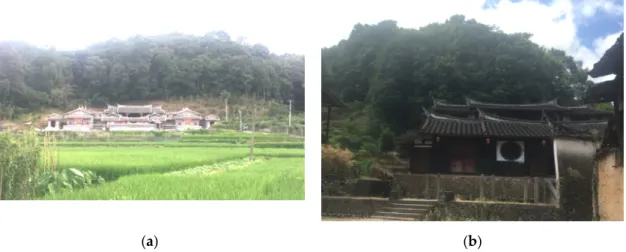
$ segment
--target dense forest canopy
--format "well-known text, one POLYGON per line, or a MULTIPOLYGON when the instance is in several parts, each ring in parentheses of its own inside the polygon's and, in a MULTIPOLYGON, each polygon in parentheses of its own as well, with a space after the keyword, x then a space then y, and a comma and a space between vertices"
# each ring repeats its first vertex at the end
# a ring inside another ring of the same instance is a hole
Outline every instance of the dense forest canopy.
POLYGON ((113 40, 91 46, 84 50, 67 52, 39 48, 20 42, 0 42, 0 119, 9 119, 20 114, 48 107, 67 108, 79 103, 94 106, 140 100, 157 100, 178 97, 195 97, 256 96, 263 99, 274 100, 284 103, 291 99, 295 110, 304 111, 304 57, 300 55, 276 55, 260 44, 248 45, 233 41, 226 32, 218 31, 201 36, 174 34, 147 37, 138 36, 125 40, 113 40))
MULTIPOLYGON (((351 123, 350 128, 360 124, 372 139, 376 139, 386 128, 398 135, 417 130, 422 120, 422 105, 429 106, 431 95, 452 103, 463 103, 465 96, 488 102, 513 103, 532 103, 558 98, 562 105, 577 105, 586 90, 593 83, 588 80, 587 69, 582 69, 582 62, 575 60, 560 50, 544 48, 530 41, 531 34, 523 33, 507 34, 495 27, 468 20, 464 16, 456 15, 441 23, 434 23, 419 29, 409 29, 398 27, 395 21, 384 21, 374 25, 356 24, 348 39, 330 48, 324 48, 322 54, 322 82, 323 88, 335 93, 355 111, 359 110, 366 119, 361 123, 351 123)), ((346 137, 336 133, 335 137, 346 137)))
POLYGON ((349 109, 335 110, 336 119, 331 127, 331 143, 359 152, 370 153, 379 149, 382 136, 385 132, 394 134, 398 144, 411 144, 424 118, 422 106, 429 107, 433 96, 451 103, 465 103, 464 97, 468 96, 481 101, 504 103, 528 103, 546 101, 558 98, 561 105, 579 105, 585 92, 594 83, 588 80, 587 69, 582 69, 582 62, 575 60, 563 51, 539 46, 530 40, 533 35, 526 33, 506 34, 496 27, 479 23, 456 14, 443 23, 434 23, 418 29, 401 28, 393 21, 387 20, 374 25, 356 24, 347 40, 343 40, 336 45, 322 50, 322 88, 339 96, 347 105, 349 109))

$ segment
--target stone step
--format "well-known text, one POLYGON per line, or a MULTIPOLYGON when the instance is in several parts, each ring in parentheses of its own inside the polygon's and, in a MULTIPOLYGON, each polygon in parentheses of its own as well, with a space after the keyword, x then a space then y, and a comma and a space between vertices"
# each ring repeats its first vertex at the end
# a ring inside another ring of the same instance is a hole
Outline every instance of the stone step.
POLYGON ((409 213, 395 212, 379 211, 381 212, 377 212, 376 215, 381 216, 394 217, 405 218, 409 218, 418 219, 424 216, 420 213, 409 213))
POLYGON ((383 207, 384 212, 389 212, 406 213, 423 214, 427 213, 430 209, 431 208, 413 208, 393 207, 383 207))
POLYGON ((420 209, 429 209, 435 206, 435 204, 418 204, 408 203, 410 204, 402 203, 391 202, 386 205, 388 207, 411 208, 420 209))
POLYGON ((390 221, 414 221, 417 219, 413 218, 397 217, 389 216, 385 216, 376 214, 369 217, 373 219, 378 219, 390 221))

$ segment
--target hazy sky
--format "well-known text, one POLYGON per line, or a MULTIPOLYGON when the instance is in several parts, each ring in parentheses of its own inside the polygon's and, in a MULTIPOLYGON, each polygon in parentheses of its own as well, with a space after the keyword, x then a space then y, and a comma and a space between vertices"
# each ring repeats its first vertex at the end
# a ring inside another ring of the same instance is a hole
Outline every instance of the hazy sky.
POLYGON ((41 46, 49 45, 61 50, 81 49, 90 44, 107 40, 114 37, 123 39, 138 34, 149 35, 169 33, 175 31, 200 35, 213 30, 225 30, 234 38, 241 36, 247 37, 249 43, 261 42, 277 53, 304 53, 317 42, 324 46, 331 46, 346 38, 356 23, 374 24, 386 19, 396 20, 400 26, 418 28, 433 22, 443 22, 453 14, 463 14, 480 22, 497 25, 506 32, 528 32, 534 34, 533 41, 541 45, 564 50, 590 68, 615 41, 623 29, 624 9, 622 0, 382 0, 336 0, 332 1, 314 0, 299 1, 259 0, 233 0, 213 1, 169 0, 165 1, 125 0, 0 0, 0 40, 20 40, 41 46))
POLYGON ((39 46, 53 46, 60 50, 71 50, 82 49, 91 44, 114 38, 124 39, 138 34, 151 35, 179 32, 200 35, 216 30, 223 30, 229 33, 233 39, 239 36, 248 37, 248 43, 261 43, 269 47, 272 52, 281 53, 305 53, 306 44, 302 42, 306 31, 300 24, 302 8, 290 1, 263 0, 259 1, 242 1, 230 0, 218 1, 206 0, 202 1, 174 0, 163 1, 125 0, 0 0, 0 40, 20 40, 39 46))

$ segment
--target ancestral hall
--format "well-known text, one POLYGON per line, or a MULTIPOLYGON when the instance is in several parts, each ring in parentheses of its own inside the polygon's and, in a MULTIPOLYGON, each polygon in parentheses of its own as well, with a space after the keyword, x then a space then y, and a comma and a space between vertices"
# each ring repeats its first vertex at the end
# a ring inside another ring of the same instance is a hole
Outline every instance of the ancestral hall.
POLYGON ((553 178, 555 174, 555 150, 553 150, 553 141, 556 136, 584 134, 603 132, 612 113, 597 110, 588 105, 580 106, 560 106, 556 99, 547 102, 531 104, 502 104, 482 102, 466 97, 466 104, 449 104, 434 98, 431 109, 423 109, 426 119, 420 131, 421 138, 417 140, 411 155, 410 166, 410 173, 455 174, 475 175, 479 174, 512 177, 542 177, 553 178))
POLYGON ((173 130, 182 131, 190 129, 197 129, 210 128, 215 122, 219 121, 219 117, 212 115, 204 116, 188 108, 173 112, 166 112, 161 106, 153 105, 118 105, 113 106, 109 104, 103 112, 94 111, 84 107, 80 107, 63 115, 53 114, 47 116, 48 125, 44 130, 49 131, 142 131, 165 130, 173 130))

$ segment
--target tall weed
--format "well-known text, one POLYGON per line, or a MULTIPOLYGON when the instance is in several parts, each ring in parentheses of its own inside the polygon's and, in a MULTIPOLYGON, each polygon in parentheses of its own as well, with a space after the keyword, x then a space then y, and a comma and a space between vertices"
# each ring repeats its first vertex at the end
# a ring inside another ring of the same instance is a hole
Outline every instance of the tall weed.
POLYGON ((21 134, 13 136, 5 133, 0 133, 0 200, 19 200, 26 199, 33 195, 36 182, 40 173, 40 163, 41 149, 36 132, 32 131, 26 131, 21 134))

